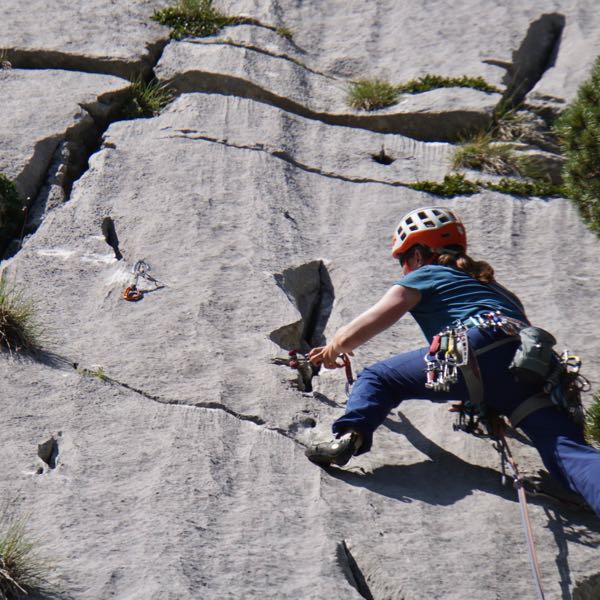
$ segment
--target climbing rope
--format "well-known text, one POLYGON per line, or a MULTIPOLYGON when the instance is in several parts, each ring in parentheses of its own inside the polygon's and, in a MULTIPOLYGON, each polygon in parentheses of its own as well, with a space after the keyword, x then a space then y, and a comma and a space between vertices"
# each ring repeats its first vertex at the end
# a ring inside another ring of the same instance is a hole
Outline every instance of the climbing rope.
POLYGON ((528 512, 524 482, 519 472, 517 464, 508 445, 505 434, 506 425, 504 421, 501 417, 497 417, 497 439, 495 447, 501 455, 501 460, 503 479, 503 483, 505 480, 505 466, 508 465, 513 479, 513 485, 517 491, 519 503, 521 519, 527 542, 528 554, 529 560, 539 599, 544 600, 545 597, 541 581, 541 576, 539 564, 533 538, 533 534, 528 512))
POLYGON ((165 285, 149 274, 151 267, 145 260, 138 260, 135 264, 132 270, 134 276, 131 284, 123 291, 122 298, 127 301, 134 302, 141 300, 146 292, 151 290, 142 290, 138 288, 138 283, 140 278, 144 279, 149 282, 154 284, 155 287, 153 291, 165 287, 165 285))

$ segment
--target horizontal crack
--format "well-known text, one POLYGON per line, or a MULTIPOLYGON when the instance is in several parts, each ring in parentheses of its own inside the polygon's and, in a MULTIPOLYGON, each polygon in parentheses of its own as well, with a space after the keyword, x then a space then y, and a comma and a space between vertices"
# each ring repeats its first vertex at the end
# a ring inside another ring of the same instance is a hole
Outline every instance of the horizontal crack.
MULTIPOLYGON (((495 185, 494 182, 478 179, 473 181, 465 179, 465 182, 475 187, 452 192, 444 190, 447 178, 462 177, 460 174, 446 175, 443 182, 439 182, 424 180, 418 180, 411 182, 387 181, 364 177, 353 177, 325 171, 316 167, 312 167, 298 161, 292 157, 284 150, 270 149, 263 144, 249 145, 235 144, 225 139, 216 138, 186 130, 179 130, 182 135, 170 135, 169 138, 182 138, 209 142, 240 150, 246 150, 265 153, 282 160, 307 172, 334 179, 354 183, 365 184, 370 183, 394 187, 402 187, 428 193, 437 196, 450 197, 480 193, 487 190, 512 196, 523 197, 541 197, 549 199, 561 197, 552 190, 519 190, 518 186, 512 189, 508 186, 495 185), (433 188, 443 188, 438 192, 433 188)), ((512 178, 507 178, 511 184, 512 178)), ((520 180, 515 180, 517 184, 520 180)))
POLYGON ((232 416, 240 420, 245 421, 249 421, 258 425, 265 425, 266 423, 264 420, 257 416, 251 415, 246 415, 233 410, 221 403, 212 401, 214 402, 203 402, 195 403, 193 406, 200 408, 214 409, 223 411, 232 416))
POLYGON ((171 399, 166 399, 160 396, 149 393, 141 389, 124 382, 118 380, 105 374, 102 369, 93 370, 85 367, 80 367, 78 363, 71 362, 70 365, 80 374, 88 377, 92 377, 135 393, 147 399, 161 404, 168 405, 186 406, 190 407, 221 411, 241 421, 251 422, 268 430, 282 435, 302 446, 290 433, 290 432, 278 427, 267 426, 266 422, 258 416, 240 413, 219 402, 209 401, 210 402, 184 403, 171 399))
POLYGON ((314 74, 336 81, 347 83, 347 80, 336 77, 314 69, 297 59, 289 55, 282 53, 273 52, 269 50, 243 42, 239 42, 229 39, 223 39, 211 41, 195 40, 186 40, 187 43, 202 45, 225 45, 245 49, 265 55, 274 58, 288 61, 314 74))
POLYGON ((216 138, 187 130, 177 130, 182 134, 169 136, 171 138, 183 138, 210 142, 237 149, 259 152, 263 152, 293 165, 305 171, 326 177, 354 183, 373 183, 397 187, 408 187, 409 183, 397 181, 386 181, 373 178, 363 177, 354 177, 326 171, 317 167, 312 167, 293 158, 290 154, 283 150, 273 149, 268 149, 265 145, 261 144, 249 145, 232 143, 225 139, 216 138))
POLYGON ((466 137, 473 132, 486 129, 491 123, 491 112, 475 110, 461 109, 435 113, 421 112, 374 114, 331 113, 316 111, 296 101, 277 94, 241 77, 200 70, 189 70, 164 81, 181 93, 212 93, 232 95, 251 99, 278 107, 288 112, 332 125, 338 125, 384 133, 397 133, 416 140, 428 142, 454 142, 466 137))
POLYGON ((147 52, 137 60, 133 59, 130 60, 72 54, 54 50, 7 48, 3 48, 3 59, 9 62, 14 69, 57 69, 97 74, 111 75, 130 80, 140 75, 145 78, 149 76, 153 68, 157 63, 163 51, 169 40, 165 38, 147 46, 147 52))

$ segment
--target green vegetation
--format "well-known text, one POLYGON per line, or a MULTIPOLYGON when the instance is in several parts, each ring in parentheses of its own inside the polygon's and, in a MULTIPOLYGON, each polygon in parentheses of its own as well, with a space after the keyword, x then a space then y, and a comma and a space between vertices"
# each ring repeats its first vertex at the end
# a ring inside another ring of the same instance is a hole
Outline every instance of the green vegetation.
POLYGON ((247 24, 265 27, 274 31, 282 37, 291 40, 293 33, 290 28, 283 26, 276 27, 262 23, 250 17, 234 16, 227 15, 212 6, 212 0, 178 0, 177 4, 154 12, 151 18, 159 23, 172 27, 171 38, 178 40, 188 37, 206 37, 216 34, 223 28, 227 26, 247 24))
POLYGON ((542 161, 533 156, 519 154, 512 144, 495 142, 490 133, 479 133, 470 141, 460 146, 455 150, 452 161, 453 169, 467 168, 498 175, 508 175, 524 177, 531 179, 531 183, 541 187, 552 185, 549 180, 549 174, 542 161))
POLYGON ((151 18, 156 21, 172 28, 171 37, 177 40, 187 37, 205 37, 218 33, 224 26, 239 24, 239 18, 226 15, 212 6, 212 0, 179 0, 177 4, 154 12, 151 18))
POLYGON ((288 40, 293 40, 293 30, 287 27, 284 26, 280 26, 275 28, 276 33, 281 37, 288 40))
POLYGON ((543 197, 564 196, 562 188, 546 181, 527 181, 508 178, 503 178, 498 181, 471 181, 462 174, 445 175, 443 182, 423 181, 407 184, 409 188, 439 196, 450 197, 461 195, 471 195, 486 190, 495 191, 521 197, 543 197))
POLYGON ((156 80, 146 83, 141 78, 137 78, 132 82, 128 92, 128 97, 121 111, 121 115, 123 119, 147 118, 157 116, 162 110, 173 98, 173 94, 167 85, 156 80))
POLYGON ((98 379, 103 382, 110 381, 110 379, 102 366, 99 366, 93 370, 87 369, 84 370, 83 374, 87 376, 94 377, 98 379))
POLYGON ((399 93, 405 93, 416 94, 426 92, 434 89, 454 87, 470 88, 489 93, 500 93, 500 90, 489 84, 481 77, 472 77, 468 76, 454 77, 447 77, 427 74, 423 76, 409 81, 403 84, 399 84, 396 88, 399 93))
POLYGON ((370 111, 381 109, 398 103, 399 93, 396 87, 385 80, 379 79, 362 79, 355 82, 351 83, 347 97, 347 102, 350 107, 363 110, 370 111))
POLYGON ((596 234, 600 236, 600 71, 600 56, 594 64, 590 78, 581 85, 575 100, 561 115, 555 125, 555 132, 566 160, 563 171, 564 187, 567 195, 577 206, 584 220, 596 234))
POLYGON ((435 75, 425 75, 417 79, 414 79, 402 84, 394 85, 382 79, 361 79, 350 84, 347 97, 347 102, 350 107, 370 111, 380 109, 397 103, 401 94, 405 93, 412 94, 417 94, 440 88, 457 87, 465 87, 477 89, 486 92, 500 92, 482 78, 465 76, 459 77, 446 77, 435 75))
POLYGON ((24 352, 33 353, 41 349, 41 338, 42 330, 36 319, 36 313, 34 305, 24 299, 21 293, 8 286, 3 276, 0 280, 0 346, 5 348, 12 352, 24 352))
POLYGON ((479 192, 481 187, 475 182, 469 181, 461 174, 445 175, 443 182, 424 181, 408 184, 408 187, 415 190, 421 191, 440 196, 450 197, 458 195, 471 195, 479 192))
POLYGON ((535 180, 531 181, 508 178, 502 178, 498 181, 491 182, 477 182, 484 188, 489 190, 521 197, 564 197, 564 191, 563 187, 546 180, 535 180))
POLYGON ((27 597, 33 592, 46 586, 46 576, 49 566, 42 560, 36 556, 33 542, 27 540, 25 533, 25 525, 24 520, 14 520, 7 518, 5 510, 0 522, 0 598, 10 600, 27 597))
POLYGON ((458 147, 453 156, 452 166, 454 169, 463 168, 475 169, 499 175, 519 175, 520 171, 517 157, 511 145, 501 145, 494 143, 490 135, 484 133, 480 133, 474 137, 471 141, 458 147))
POLYGON ((594 397, 593 402, 590 407, 586 410, 585 417, 585 433, 586 439, 589 443, 600 447, 600 394, 595 394, 594 397))
POLYGON ((14 184, 9 178, 0 173, 0 255, 10 241, 14 238, 19 236, 23 227, 25 215, 23 204, 20 199, 14 184))

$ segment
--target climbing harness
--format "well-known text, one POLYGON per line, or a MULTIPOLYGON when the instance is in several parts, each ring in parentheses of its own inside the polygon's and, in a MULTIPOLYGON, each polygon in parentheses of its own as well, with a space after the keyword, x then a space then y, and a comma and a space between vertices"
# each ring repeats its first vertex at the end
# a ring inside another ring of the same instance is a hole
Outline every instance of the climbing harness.
POLYGON ((488 436, 494 443, 494 448, 500 453, 502 484, 506 484, 506 471, 508 466, 518 496, 521 519, 527 543, 529 560, 539 600, 545 599, 531 525, 528 514, 525 481, 521 475, 506 438, 506 420, 488 408, 485 404, 477 357, 505 343, 515 342, 515 338, 520 339, 521 343, 511 369, 517 375, 528 369, 539 378, 543 391, 523 401, 507 419, 514 428, 526 417, 536 411, 549 406, 556 406, 566 412, 573 421, 582 425, 584 413, 581 402, 581 392, 589 390, 590 385, 587 379, 580 374, 581 359, 567 350, 560 356, 552 348, 555 343, 554 338, 543 330, 531 327, 522 322, 505 316, 498 312, 491 312, 471 317, 463 322, 456 322, 434 338, 425 359, 426 365, 426 386, 432 389, 447 390, 450 384, 456 381, 456 365, 460 368, 469 392, 468 400, 452 404, 450 410, 459 414, 453 427, 478 436, 488 436), (468 345, 467 331, 470 326, 505 332, 505 337, 474 351, 468 345))
POLYGON ((141 300, 146 292, 151 291, 152 290, 142 290, 138 288, 138 283, 140 278, 144 279, 149 282, 154 283, 155 287, 153 291, 165 287, 165 284, 150 275, 151 267, 145 260, 138 260, 135 264, 132 270, 134 276, 130 285, 123 291, 122 296, 123 299, 131 302, 135 302, 141 300))
POLYGON ((483 400, 483 392, 476 357, 481 354, 506 343, 513 342, 518 331, 527 325, 520 321, 506 316, 497 311, 483 313, 469 318, 464 321, 456 321, 433 338, 428 352, 424 358, 426 365, 426 387, 435 391, 449 391, 451 385, 458 381, 458 371, 461 370, 469 391, 470 401, 475 404, 480 404, 483 400), (509 336, 491 344, 482 349, 475 351, 469 348, 467 331, 472 327, 497 331, 502 331, 509 336))

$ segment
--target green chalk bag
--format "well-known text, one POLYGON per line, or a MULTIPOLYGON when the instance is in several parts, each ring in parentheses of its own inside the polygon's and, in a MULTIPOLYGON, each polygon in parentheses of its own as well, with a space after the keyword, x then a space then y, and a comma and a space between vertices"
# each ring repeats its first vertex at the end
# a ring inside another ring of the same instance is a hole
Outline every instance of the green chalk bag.
POLYGON ((553 365, 554 349, 557 340, 549 332, 537 327, 526 327, 519 332, 519 335, 521 343, 517 350, 509 368, 521 382, 528 383, 541 383, 545 382, 550 374, 553 365))

